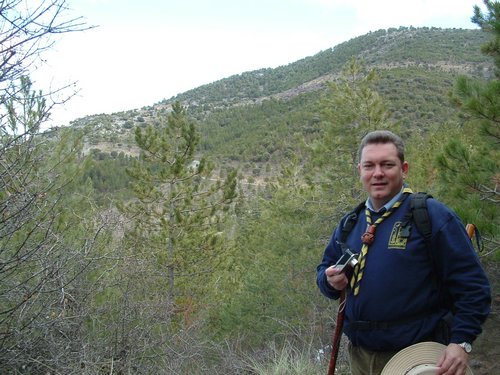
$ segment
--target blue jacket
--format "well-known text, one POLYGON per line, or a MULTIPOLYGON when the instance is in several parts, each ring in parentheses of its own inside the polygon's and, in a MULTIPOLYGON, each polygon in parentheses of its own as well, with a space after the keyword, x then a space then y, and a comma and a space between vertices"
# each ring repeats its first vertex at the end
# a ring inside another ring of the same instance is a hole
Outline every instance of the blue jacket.
MULTIPOLYGON (((361 346, 373 351, 384 351, 399 350, 415 343, 430 340, 439 322, 451 310, 444 307, 436 285, 444 285, 453 298, 454 304, 450 343, 471 342, 481 333, 481 325, 489 314, 491 301, 490 285, 462 222, 455 213, 443 204, 433 199, 427 199, 428 212, 432 225, 432 249, 436 265, 432 264, 424 239, 413 224, 408 238, 401 237, 401 223, 410 209, 408 196, 401 205, 377 227, 374 243, 369 248, 359 294, 355 296, 348 290, 344 324, 344 331, 354 346, 361 346), (364 322, 370 322, 370 329, 362 329, 364 322), (441 280, 437 284, 434 277, 441 280)), ((336 262, 342 254, 340 244, 340 231, 346 218, 345 216, 334 232, 324 252, 323 260, 317 268, 317 284, 324 295, 333 299, 339 298, 340 292, 334 289, 326 281, 325 270, 336 262)), ((366 213, 362 210, 346 241, 347 247, 358 254, 362 246, 361 237, 366 228, 366 213)), ((378 218, 377 213, 372 213, 373 222, 378 218)))

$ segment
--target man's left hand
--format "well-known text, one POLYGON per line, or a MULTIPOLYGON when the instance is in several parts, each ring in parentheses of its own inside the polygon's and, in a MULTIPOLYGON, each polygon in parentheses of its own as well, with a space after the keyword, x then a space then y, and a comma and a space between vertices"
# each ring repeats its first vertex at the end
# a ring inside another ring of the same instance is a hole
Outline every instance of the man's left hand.
POLYGON ((468 361, 468 355, 462 347, 457 344, 452 343, 447 346, 444 352, 438 361, 436 365, 439 369, 436 374, 439 375, 465 375, 467 367, 468 361))

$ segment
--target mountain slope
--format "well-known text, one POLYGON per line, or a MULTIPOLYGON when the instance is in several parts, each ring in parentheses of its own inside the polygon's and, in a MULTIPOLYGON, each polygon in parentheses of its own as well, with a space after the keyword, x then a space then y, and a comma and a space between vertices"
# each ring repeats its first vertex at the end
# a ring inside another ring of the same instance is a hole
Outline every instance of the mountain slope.
POLYGON ((430 125, 442 123, 450 119, 455 111, 445 99, 459 73, 481 78, 490 77, 493 65, 480 51, 480 46, 486 42, 488 35, 479 30, 424 28, 402 28, 381 30, 358 37, 311 56, 281 67, 247 72, 204 85, 143 109, 108 115, 90 116, 73 122, 74 126, 88 125, 92 130, 88 142, 88 149, 95 148, 120 151, 133 155, 132 129, 136 126, 144 126, 150 123, 155 123, 157 114, 168 110, 173 101, 181 101, 188 109, 188 113, 196 120, 203 135, 202 153, 226 162, 278 162, 294 149, 294 132, 314 134, 317 128, 316 124, 321 121, 320 100, 328 81, 335 80, 344 65, 353 57, 365 61, 367 68, 376 68, 381 79, 376 89, 389 104, 389 108, 395 119, 401 121, 402 126, 425 129, 430 125))
POLYGON ((355 38, 312 56, 274 69, 263 69, 229 77, 191 90, 164 101, 160 104, 170 103, 177 100, 189 104, 225 106, 247 100, 251 101, 264 97, 275 96, 303 85, 317 87, 314 83, 332 79, 349 60, 353 56, 364 59, 368 67, 379 67, 390 68, 426 65, 430 67, 449 69, 461 72, 477 74, 489 66, 488 59, 481 55, 479 46, 486 41, 487 36, 481 31, 475 30, 424 28, 402 28, 396 29, 380 30, 355 38))

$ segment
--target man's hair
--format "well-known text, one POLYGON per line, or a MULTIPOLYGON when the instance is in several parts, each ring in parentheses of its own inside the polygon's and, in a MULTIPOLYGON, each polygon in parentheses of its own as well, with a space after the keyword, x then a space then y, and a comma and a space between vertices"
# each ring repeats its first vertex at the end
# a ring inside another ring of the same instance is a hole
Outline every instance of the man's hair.
POLYGON ((394 144, 397 150, 398 157, 403 164, 404 160, 404 156, 405 148, 403 140, 398 136, 390 131, 384 130, 377 130, 369 133, 364 136, 360 144, 358 151, 358 161, 361 161, 361 155, 364 147, 370 144, 385 144, 390 143, 394 144))

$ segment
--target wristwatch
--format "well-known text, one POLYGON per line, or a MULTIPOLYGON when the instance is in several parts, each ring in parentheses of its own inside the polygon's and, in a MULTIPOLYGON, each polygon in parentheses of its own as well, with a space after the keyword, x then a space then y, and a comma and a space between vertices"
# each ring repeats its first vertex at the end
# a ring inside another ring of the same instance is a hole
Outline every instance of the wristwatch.
POLYGON ((472 350, 472 346, 471 344, 467 342, 463 342, 463 343, 458 344, 459 346, 463 348, 463 349, 466 353, 470 353, 472 350))

